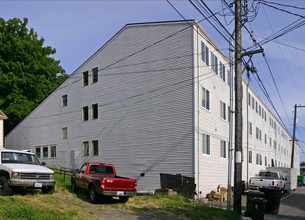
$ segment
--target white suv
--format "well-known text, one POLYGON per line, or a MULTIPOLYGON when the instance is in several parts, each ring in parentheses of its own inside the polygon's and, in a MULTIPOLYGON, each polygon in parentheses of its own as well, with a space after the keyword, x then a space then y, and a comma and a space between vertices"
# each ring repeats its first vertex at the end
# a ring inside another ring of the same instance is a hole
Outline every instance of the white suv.
POLYGON ((41 189, 43 194, 52 194, 55 188, 54 171, 42 165, 34 154, 30 152, 12 150, 4 149, 0 149, 0 195, 7 196, 11 195, 14 188, 34 188, 41 189))

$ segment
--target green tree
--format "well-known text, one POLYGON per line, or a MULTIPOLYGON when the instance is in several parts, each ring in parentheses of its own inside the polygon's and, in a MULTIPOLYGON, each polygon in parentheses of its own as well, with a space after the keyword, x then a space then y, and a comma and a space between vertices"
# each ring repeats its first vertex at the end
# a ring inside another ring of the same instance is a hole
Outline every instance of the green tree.
POLYGON ((65 80, 68 76, 63 68, 59 65, 60 61, 54 59, 51 55, 55 54, 57 51, 49 46, 44 47, 44 38, 39 39, 37 34, 32 27, 29 31, 27 27, 28 19, 24 17, 23 21, 17 18, 10 19, 6 21, 0 17, 0 108, 9 118, 5 123, 5 131, 6 135, 10 131, 20 122, 65 80))

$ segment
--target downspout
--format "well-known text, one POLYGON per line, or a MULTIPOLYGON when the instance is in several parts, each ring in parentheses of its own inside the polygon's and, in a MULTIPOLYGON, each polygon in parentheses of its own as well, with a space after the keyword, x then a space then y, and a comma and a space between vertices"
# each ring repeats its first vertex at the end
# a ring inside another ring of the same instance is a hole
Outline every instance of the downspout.
MULTIPOLYGON (((200 142, 199 144, 200 138, 200 123, 199 125, 200 119, 199 115, 200 111, 200 93, 199 73, 200 75, 199 66, 199 28, 197 25, 197 56, 196 54, 197 60, 197 98, 198 96, 197 101, 198 101, 197 106, 197 143, 198 147, 197 151, 197 176, 198 181, 197 183, 198 187, 197 190, 198 196, 200 199, 201 194, 200 193, 200 186, 199 188, 200 180, 200 142)), ((196 83, 196 80, 195 81, 196 83)))

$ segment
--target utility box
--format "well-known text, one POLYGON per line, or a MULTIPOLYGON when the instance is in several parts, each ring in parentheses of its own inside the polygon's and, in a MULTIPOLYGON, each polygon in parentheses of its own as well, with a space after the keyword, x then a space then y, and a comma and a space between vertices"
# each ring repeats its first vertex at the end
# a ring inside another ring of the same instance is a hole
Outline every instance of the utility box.
POLYGON ((266 169, 270 171, 276 171, 281 173, 281 175, 285 182, 285 190, 289 191, 294 190, 297 188, 297 177, 298 175, 297 170, 296 168, 292 168, 276 167, 267 167, 266 169))

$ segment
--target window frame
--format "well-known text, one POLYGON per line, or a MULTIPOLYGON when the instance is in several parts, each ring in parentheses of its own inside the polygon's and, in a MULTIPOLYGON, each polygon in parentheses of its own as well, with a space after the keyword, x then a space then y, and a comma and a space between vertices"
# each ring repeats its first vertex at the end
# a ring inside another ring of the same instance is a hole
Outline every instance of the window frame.
POLYGON ((68 95, 66 94, 62 96, 62 107, 67 107, 68 105, 68 95))
POLYGON ((92 104, 91 113, 91 119, 93 120, 98 119, 98 103, 94 103, 96 104, 92 104))
POLYGON ((210 155, 210 135, 206 134, 207 133, 202 133, 202 154, 206 155, 210 155))
POLYGON ((85 87, 89 85, 89 72, 88 71, 84 71, 82 74, 82 83, 83 87, 85 87))
POLYGON ((83 108, 82 106, 82 121, 88 121, 89 119, 89 107, 88 106, 84 106, 83 108))
POLYGON ((89 141, 83 141, 83 156, 89 156, 89 141))
POLYGON ((202 101, 201 106, 204 108, 208 110, 210 110, 210 91, 206 89, 206 88, 202 86, 202 101))
POLYGON ((226 141, 222 140, 220 140, 220 157, 222 158, 226 158, 226 147, 227 149, 226 145, 226 141))
POLYGON ((98 81, 98 67, 94 67, 93 69, 92 67, 92 75, 91 77, 92 79, 91 78, 92 82, 91 84, 97 83, 98 81))
POLYGON ((93 140, 92 143, 92 156, 99 156, 99 141, 97 140, 93 140))

